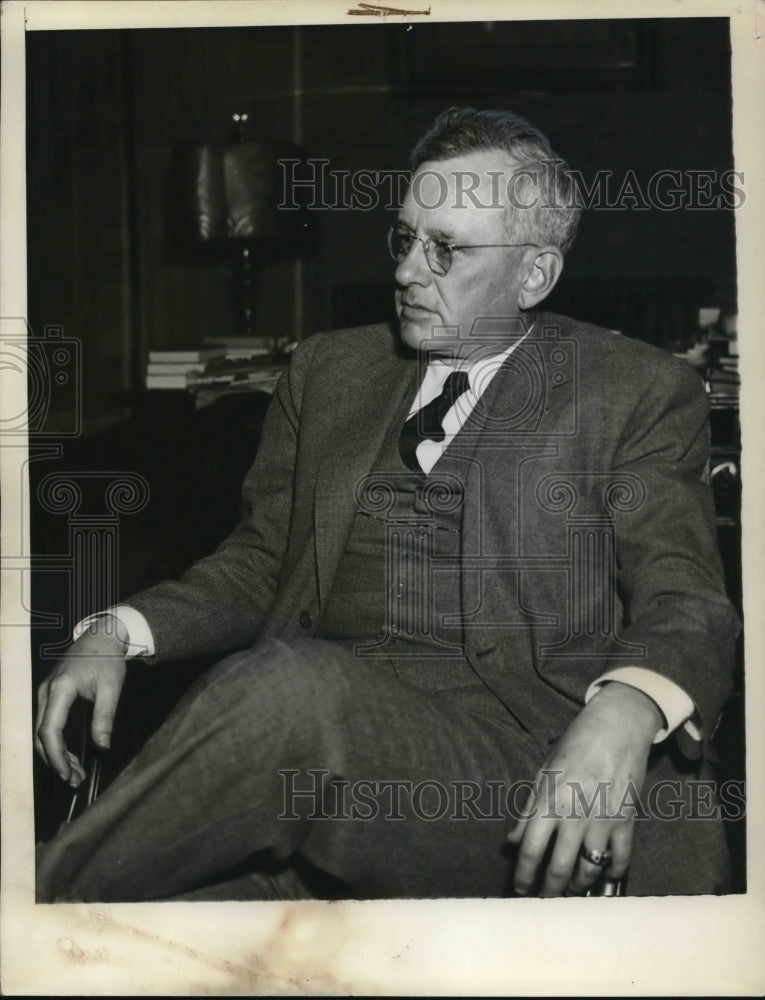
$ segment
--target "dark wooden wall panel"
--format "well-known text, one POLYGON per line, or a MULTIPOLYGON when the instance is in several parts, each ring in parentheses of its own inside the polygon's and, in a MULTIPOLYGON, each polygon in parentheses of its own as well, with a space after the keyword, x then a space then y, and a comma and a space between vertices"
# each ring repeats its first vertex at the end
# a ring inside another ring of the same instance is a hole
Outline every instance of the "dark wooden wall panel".
MULTIPOLYGON (((33 33, 28 37, 30 317, 36 328, 56 322, 84 343, 86 417, 90 426, 124 411, 122 392, 137 380, 149 349, 198 345, 206 334, 227 334, 236 328, 226 264, 205 260, 181 241, 176 222, 181 208, 175 161, 186 144, 226 137, 234 110, 249 114, 251 138, 301 140, 309 157, 329 159, 331 169, 396 171, 407 167, 408 148, 441 108, 452 103, 512 107, 549 133, 555 148, 588 178, 598 169, 611 169, 618 181, 631 168, 643 183, 655 170, 724 170, 732 167, 728 37, 726 21, 682 19, 642 23, 639 71, 607 86, 550 72, 548 88, 543 65, 532 83, 508 73, 493 86, 457 78, 446 59, 436 82, 407 83, 407 64, 432 59, 435 26, 369 25, 112 32, 33 33)), ((708 288, 707 305, 735 302, 733 211, 589 211, 564 274, 568 301, 584 301, 596 283, 644 281, 648 287, 708 288)), ((312 214, 318 248, 299 270, 292 262, 272 263, 264 269, 257 324, 264 335, 304 336, 337 323, 338 290, 384 283, 393 275, 384 242, 392 212, 383 200, 368 211, 330 210, 312 214)), ((379 318, 376 297, 367 318, 379 318)), ((356 295, 354 315, 364 302, 356 295)))

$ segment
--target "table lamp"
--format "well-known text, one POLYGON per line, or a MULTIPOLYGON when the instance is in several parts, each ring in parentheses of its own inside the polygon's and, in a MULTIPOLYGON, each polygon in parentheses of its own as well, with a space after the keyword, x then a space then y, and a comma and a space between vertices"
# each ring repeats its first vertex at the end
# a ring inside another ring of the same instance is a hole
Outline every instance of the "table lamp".
POLYGON ((291 142, 249 141, 245 136, 247 114, 233 114, 234 132, 232 141, 198 145, 190 148, 188 161, 192 191, 194 232, 196 240, 226 257, 231 265, 237 318, 237 337, 250 337, 257 334, 255 321, 257 288, 261 270, 270 262, 302 257, 309 251, 310 231, 304 210, 280 207, 283 200, 283 174, 279 160, 302 158, 302 149, 291 142))

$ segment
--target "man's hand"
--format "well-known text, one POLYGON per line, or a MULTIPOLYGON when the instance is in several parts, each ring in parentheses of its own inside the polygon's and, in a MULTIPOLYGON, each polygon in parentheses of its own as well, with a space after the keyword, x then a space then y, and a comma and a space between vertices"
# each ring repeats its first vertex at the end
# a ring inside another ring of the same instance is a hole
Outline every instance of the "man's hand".
POLYGON ((653 701, 642 692, 614 681, 605 686, 574 719, 537 777, 536 787, 520 821, 507 840, 519 846, 514 879, 516 892, 525 896, 537 886, 542 897, 584 893, 603 873, 610 879, 622 879, 630 863, 634 816, 629 804, 635 802, 644 782, 648 755, 655 735, 663 725, 663 716, 653 701), (611 851, 610 863, 602 867, 582 857, 581 850, 611 851))
POLYGON ((35 748, 44 761, 56 771, 63 781, 77 788, 86 775, 78 758, 64 746, 63 732, 71 706, 78 696, 94 702, 91 734, 96 746, 109 748, 114 717, 125 677, 126 632, 113 616, 105 616, 94 623, 87 632, 75 641, 38 689, 38 708, 35 732, 35 748))

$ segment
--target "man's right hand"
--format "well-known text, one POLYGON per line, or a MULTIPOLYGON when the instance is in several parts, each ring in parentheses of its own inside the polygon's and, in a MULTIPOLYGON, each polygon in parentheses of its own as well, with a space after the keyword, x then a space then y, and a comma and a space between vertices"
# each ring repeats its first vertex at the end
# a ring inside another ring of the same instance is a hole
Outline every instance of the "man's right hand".
POLYGON ((99 748, 109 748, 114 717, 125 677, 125 654, 128 638, 124 627, 112 616, 105 616, 96 620, 85 633, 75 641, 38 689, 38 707, 35 731, 35 748, 44 761, 57 772, 61 779, 76 789, 85 776, 81 762, 65 745, 63 735, 69 712, 78 696, 94 703, 91 735, 99 748))

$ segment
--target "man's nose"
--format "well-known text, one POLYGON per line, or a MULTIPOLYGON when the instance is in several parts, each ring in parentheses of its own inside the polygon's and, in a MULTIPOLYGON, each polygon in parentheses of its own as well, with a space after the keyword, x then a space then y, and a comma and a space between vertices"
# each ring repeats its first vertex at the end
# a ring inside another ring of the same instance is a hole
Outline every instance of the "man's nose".
POLYGON ((400 285, 405 286, 417 283, 423 285, 428 283, 432 275, 425 253, 423 240, 414 239, 408 253, 397 265, 395 271, 395 280, 400 285))

